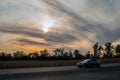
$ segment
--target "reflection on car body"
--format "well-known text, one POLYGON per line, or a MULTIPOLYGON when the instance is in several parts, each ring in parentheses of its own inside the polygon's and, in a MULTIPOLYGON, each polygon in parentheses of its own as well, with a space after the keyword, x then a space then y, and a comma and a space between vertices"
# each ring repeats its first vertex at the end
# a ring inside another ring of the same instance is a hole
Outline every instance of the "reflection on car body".
POLYGON ((101 63, 99 59, 85 59, 84 61, 80 62, 79 62, 76 64, 79 68, 84 67, 100 67, 101 63))

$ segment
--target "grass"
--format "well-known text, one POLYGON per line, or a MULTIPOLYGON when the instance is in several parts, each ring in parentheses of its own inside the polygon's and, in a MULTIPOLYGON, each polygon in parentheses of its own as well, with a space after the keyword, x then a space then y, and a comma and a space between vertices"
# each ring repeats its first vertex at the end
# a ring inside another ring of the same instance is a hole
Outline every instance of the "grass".
POLYGON ((120 63, 120 58, 114 58, 112 59, 102 59, 100 60, 102 64, 103 63, 120 63))
POLYGON ((0 69, 13 68, 27 68, 40 67, 47 67, 60 66, 64 66, 75 65, 78 60, 66 60, 64 61, 0 61, 0 69))
MULTIPOLYGON (((0 61, 0 69, 4 69, 15 68, 29 68, 42 67, 47 67, 60 66, 67 66, 74 65, 80 60, 63 60, 59 61, 0 61)), ((104 63, 116 63, 120 62, 120 59, 118 58, 114 59, 101 59, 101 62, 104 63)))

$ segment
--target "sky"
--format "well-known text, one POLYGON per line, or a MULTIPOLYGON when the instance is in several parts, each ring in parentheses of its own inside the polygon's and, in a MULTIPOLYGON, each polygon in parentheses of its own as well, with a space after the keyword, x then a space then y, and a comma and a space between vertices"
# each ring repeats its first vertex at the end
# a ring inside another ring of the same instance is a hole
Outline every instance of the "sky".
POLYGON ((114 44, 120 44, 120 0, 0 0, 0 51, 15 52, 13 51, 20 50, 26 52, 26 53, 31 52, 38 51, 42 50, 46 48, 50 51, 52 52, 54 49, 59 48, 64 48, 68 50, 72 50, 77 49, 83 51, 91 51, 92 53, 92 46, 97 42, 98 42, 102 45, 109 41, 113 43, 114 44))

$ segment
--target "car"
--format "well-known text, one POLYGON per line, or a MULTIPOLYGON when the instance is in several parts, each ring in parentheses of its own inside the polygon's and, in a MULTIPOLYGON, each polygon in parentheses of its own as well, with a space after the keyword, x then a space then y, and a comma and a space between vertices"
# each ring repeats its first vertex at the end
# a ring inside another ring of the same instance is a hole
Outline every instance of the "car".
POLYGON ((100 67, 101 63, 99 59, 86 59, 81 62, 79 62, 76 64, 79 68, 83 67, 87 68, 88 67, 100 67))

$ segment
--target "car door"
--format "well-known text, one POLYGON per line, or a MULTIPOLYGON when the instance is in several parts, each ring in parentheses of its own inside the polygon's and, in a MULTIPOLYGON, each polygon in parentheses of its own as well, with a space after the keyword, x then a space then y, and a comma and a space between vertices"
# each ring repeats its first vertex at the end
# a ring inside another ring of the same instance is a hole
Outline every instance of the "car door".
POLYGON ((96 62, 96 60, 90 60, 89 63, 90 66, 95 66, 96 62))

